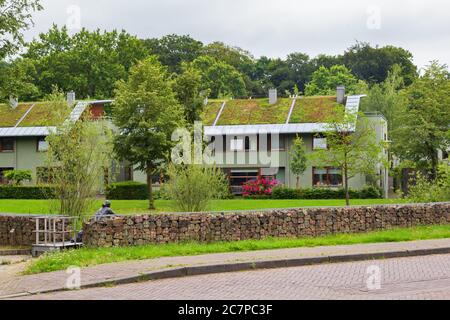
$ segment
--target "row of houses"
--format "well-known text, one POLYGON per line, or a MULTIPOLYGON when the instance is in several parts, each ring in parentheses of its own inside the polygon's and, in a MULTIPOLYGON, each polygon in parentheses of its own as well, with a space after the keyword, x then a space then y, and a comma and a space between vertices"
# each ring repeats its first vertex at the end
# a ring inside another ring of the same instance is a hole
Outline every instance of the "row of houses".
MULTIPOLYGON (((276 90, 271 90, 267 99, 226 100, 212 100, 207 102, 202 118, 205 136, 214 144, 214 160, 227 174, 233 191, 239 194, 244 183, 261 175, 271 179, 276 179, 286 186, 295 187, 297 180, 290 167, 290 151, 297 134, 303 138, 308 152, 327 147, 326 140, 321 134, 327 126, 326 120, 328 112, 337 106, 342 106, 348 112, 358 112, 363 95, 345 96, 345 87, 339 87, 335 96, 278 98, 276 90)), ((14 169, 32 170, 34 183, 40 183, 45 175, 44 159, 47 148, 46 137, 52 129, 59 125, 58 120, 50 115, 54 113, 52 102, 40 102, 38 103, 21 103, 13 107, 6 105, 0 105, 0 183, 6 183, 3 175, 4 171, 14 169)), ((300 178, 302 187, 338 188, 342 186, 343 180, 341 168, 327 167, 319 167, 311 165, 300 178)), ((89 113, 94 120, 103 117, 108 113, 112 100, 75 101, 72 92, 68 97, 67 119, 77 122, 84 113, 89 113)), ((143 173, 125 164, 116 164, 112 167, 114 181, 129 181, 146 182, 146 177, 143 173)), ((365 114, 376 133, 378 142, 389 140, 386 117, 378 113, 365 114)), ((387 197, 389 171, 380 164, 376 168, 378 177, 377 182, 387 197)), ((352 189, 360 189, 367 185, 373 177, 361 175, 351 178, 350 185, 352 189)), ((159 177, 154 177, 154 183, 159 184, 159 177)), ((359 130, 356 123, 353 130, 359 130)))

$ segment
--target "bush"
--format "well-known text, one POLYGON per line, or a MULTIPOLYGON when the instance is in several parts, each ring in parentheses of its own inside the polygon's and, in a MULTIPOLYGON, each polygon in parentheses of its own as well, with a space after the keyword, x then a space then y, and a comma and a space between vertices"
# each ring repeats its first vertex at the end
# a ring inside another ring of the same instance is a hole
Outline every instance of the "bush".
POLYGON ((129 181, 130 182, 125 182, 113 183, 107 186, 106 191, 106 198, 110 200, 148 200, 148 191, 147 184, 129 181))
POLYGON ((220 169, 212 167, 204 167, 197 165, 192 165, 180 166, 170 165, 168 170, 169 180, 165 185, 163 189, 165 194, 175 201, 176 208, 181 211, 186 212, 198 212, 206 210, 211 200, 216 199, 222 199, 229 196, 229 188, 226 177, 220 169))
MULTIPOLYGON (((331 199, 345 199, 345 189, 330 189, 320 188, 298 189, 288 188, 284 186, 278 186, 273 189, 272 198, 275 199, 301 199, 308 200, 331 199)), ((381 191, 377 188, 373 187, 366 187, 359 191, 354 190, 350 190, 350 197, 354 199, 377 199, 381 198, 381 191)))
POLYGON ((243 185, 243 196, 247 198, 259 198, 270 197, 272 194, 274 186, 275 187, 280 183, 276 180, 268 180, 261 176, 260 176, 255 180, 249 181, 243 185))
POLYGON ((30 199, 34 200, 39 199, 47 199, 54 198, 55 192, 54 187, 50 186, 0 186, 0 199, 30 199))
POLYGON ((22 184, 23 181, 31 181, 32 179, 32 174, 31 170, 10 170, 4 172, 4 177, 14 185, 18 186, 22 184))
POLYGON ((434 181, 429 179, 419 172, 416 174, 415 181, 416 179, 415 185, 411 186, 409 192, 408 199, 412 202, 418 203, 435 202, 444 202, 450 200, 450 167, 447 165, 443 165, 439 167, 438 176, 434 181))

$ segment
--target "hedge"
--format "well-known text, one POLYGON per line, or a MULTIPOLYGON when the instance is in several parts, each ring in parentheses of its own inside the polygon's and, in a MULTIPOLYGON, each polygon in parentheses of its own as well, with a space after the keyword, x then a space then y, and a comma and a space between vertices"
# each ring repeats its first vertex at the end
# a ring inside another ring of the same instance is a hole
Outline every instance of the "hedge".
POLYGON ((144 200, 148 199, 148 191, 147 184, 135 182, 125 182, 113 183, 107 186, 106 191, 106 195, 107 199, 112 200, 144 200))
POLYGON ((0 186, 0 199, 28 199, 32 200, 41 199, 48 199, 53 197, 54 193, 54 188, 50 186, 0 186))
MULTIPOLYGON (((323 188, 303 189, 294 189, 280 186, 273 189, 272 199, 301 199, 308 200, 331 199, 345 199, 345 190, 341 188, 339 189, 327 189, 323 188)), ((354 199, 377 199, 382 198, 382 193, 380 189, 373 187, 366 187, 359 191, 354 190, 350 190, 350 197, 354 199)))

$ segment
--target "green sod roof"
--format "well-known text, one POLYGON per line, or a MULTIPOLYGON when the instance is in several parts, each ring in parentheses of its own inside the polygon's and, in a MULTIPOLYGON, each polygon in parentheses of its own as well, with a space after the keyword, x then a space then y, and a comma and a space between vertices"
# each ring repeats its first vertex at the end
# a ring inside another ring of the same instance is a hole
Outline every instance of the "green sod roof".
MULTIPOLYGON (((233 125, 248 125, 271 124, 285 124, 288 118, 293 99, 285 98, 279 98, 276 104, 270 105, 268 99, 228 100, 217 123, 218 126, 233 125)), ((289 123, 321 123, 326 122, 334 109, 338 106, 345 107, 336 103, 336 97, 328 96, 318 96, 314 97, 301 97, 297 99, 289 123)), ((204 111, 202 118, 204 124, 208 126, 212 126, 220 111, 223 101, 214 100, 208 103, 204 111)))
POLYGON ((59 103, 57 102, 38 102, 36 103, 24 103, 20 104, 14 109, 6 104, 0 104, 0 127, 15 127, 18 123, 18 127, 33 127, 56 126, 62 123, 67 118, 71 111, 71 108, 64 102, 59 103), (33 109, 29 109, 33 106, 33 109), (17 122, 22 119, 19 123, 17 122))
POLYGON ((336 102, 337 97, 325 96, 317 96, 315 97, 304 97, 297 99, 296 104, 291 116, 290 123, 325 123, 332 113, 335 108, 341 105, 336 102))

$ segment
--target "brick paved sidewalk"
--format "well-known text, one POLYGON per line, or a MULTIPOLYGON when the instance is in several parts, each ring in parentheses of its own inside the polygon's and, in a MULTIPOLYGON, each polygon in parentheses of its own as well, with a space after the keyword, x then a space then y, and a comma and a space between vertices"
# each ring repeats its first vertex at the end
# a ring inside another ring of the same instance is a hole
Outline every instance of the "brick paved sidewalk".
MULTIPOLYGON (((125 283, 159 277, 155 273, 167 272, 164 277, 247 270, 253 267, 265 268, 302 265, 302 261, 308 261, 304 264, 370 259, 370 255, 382 254, 386 257, 433 254, 445 252, 450 253, 450 239, 419 241, 397 243, 387 243, 308 248, 302 248, 271 250, 203 255, 199 256, 179 257, 171 257, 147 260, 116 263, 89 267, 82 269, 81 276, 82 287, 96 286, 110 282, 125 283)), ((68 276, 65 271, 59 271, 43 274, 11 277, 7 279, 0 279, 0 298, 64 290, 68 276)))

